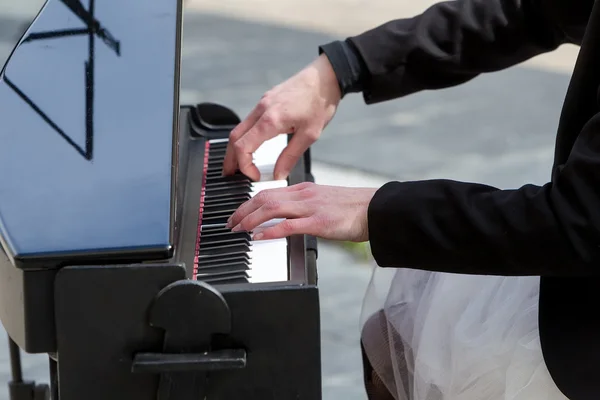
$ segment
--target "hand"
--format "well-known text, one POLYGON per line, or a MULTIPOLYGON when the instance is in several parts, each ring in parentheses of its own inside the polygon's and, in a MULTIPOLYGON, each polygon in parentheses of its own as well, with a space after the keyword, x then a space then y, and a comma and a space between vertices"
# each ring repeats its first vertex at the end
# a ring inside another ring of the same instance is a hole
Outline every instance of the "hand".
POLYGON ((341 99, 341 95, 336 76, 326 56, 322 55, 310 65, 286 81, 267 92, 254 109, 231 133, 223 165, 223 175, 233 175, 238 168, 244 174, 257 182, 260 178, 260 173, 253 163, 252 155, 262 143, 280 134, 293 133, 292 138, 277 160, 274 170, 274 179, 279 180, 287 178, 292 168, 303 154, 319 137, 323 129, 333 117, 341 99))
POLYGON ((254 231, 253 240, 261 240, 281 238, 296 234, 307 234, 322 238, 333 240, 362 242, 368 240, 368 231, 367 212, 369 204, 377 189, 369 188, 350 188, 331 186, 323 186, 310 183, 302 183, 284 188, 264 190, 238 208, 229 220, 228 227, 235 231, 254 231), (287 218, 277 224, 256 230, 258 226, 273 219, 287 218))

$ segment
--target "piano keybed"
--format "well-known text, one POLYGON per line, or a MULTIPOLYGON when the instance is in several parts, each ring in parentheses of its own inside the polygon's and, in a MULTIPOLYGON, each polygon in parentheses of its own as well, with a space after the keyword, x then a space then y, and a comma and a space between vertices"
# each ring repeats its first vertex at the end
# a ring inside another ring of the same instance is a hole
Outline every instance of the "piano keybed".
MULTIPOLYGON (((273 240, 253 241, 250 232, 233 232, 225 226, 228 219, 239 206, 265 189, 284 187, 288 185, 287 180, 273 180, 273 169, 278 156, 287 144, 287 135, 281 135, 264 143, 254 154, 254 162, 261 173, 261 181, 253 182, 242 174, 224 177, 221 170, 229 139, 218 139, 207 141, 205 145, 202 188, 199 207, 199 215, 193 273, 193 279, 201 280, 212 284, 279 282, 288 280, 288 242, 286 238, 273 240)), ((258 227, 263 228, 279 221, 273 219, 258 227)))

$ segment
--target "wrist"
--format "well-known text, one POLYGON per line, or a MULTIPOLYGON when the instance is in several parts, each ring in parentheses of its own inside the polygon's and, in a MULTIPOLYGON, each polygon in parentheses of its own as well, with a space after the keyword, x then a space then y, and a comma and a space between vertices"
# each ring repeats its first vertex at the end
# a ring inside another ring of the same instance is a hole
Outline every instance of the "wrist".
POLYGON ((317 84, 321 97, 325 100, 326 104, 337 106, 342 97, 342 94, 335 71, 332 65, 326 55, 322 54, 313 62, 313 66, 316 73, 317 84))

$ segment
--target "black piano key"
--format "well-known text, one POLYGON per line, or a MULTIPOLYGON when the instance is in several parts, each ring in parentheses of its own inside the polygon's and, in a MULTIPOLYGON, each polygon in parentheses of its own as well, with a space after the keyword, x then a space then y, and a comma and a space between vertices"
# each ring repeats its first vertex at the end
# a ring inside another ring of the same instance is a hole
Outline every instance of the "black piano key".
POLYGON ((221 188, 238 187, 252 187, 253 185, 251 182, 247 181, 243 181, 239 180, 241 181, 226 182, 206 183, 203 188, 205 191, 217 189, 221 188))
POLYGON ((208 262, 197 266, 198 270, 214 270, 229 269, 233 269, 241 271, 250 269, 249 264, 249 260, 241 259, 230 261, 224 261, 208 262))
POLYGON ((207 178, 222 177, 222 169, 220 168, 206 168, 206 174, 205 174, 207 178))
POLYGON ((247 254, 250 250, 250 246, 246 244, 234 244, 232 245, 222 245, 208 248, 204 249, 200 248, 198 256, 200 258, 212 258, 222 256, 230 256, 240 254, 247 254))
POLYGON ((214 243, 224 241, 240 239, 244 239, 251 242, 251 235, 246 232, 225 232, 227 233, 202 234, 200 237, 200 244, 202 245, 208 243, 214 243))
POLYGON ((224 271, 228 271, 232 272, 243 273, 249 272, 250 270, 249 264, 241 262, 243 263, 230 263, 227 265, 219 265, 204 267, 200 267, 200 266, 195 269, 197 274, 207 275, 215 273, 220 273, 224 271))
POLYGON ((223 227, 212 227, 204 226, 205 225, 201 226, 201 237, 211 234, 223 233, 223 232, 227 233, 232 233, 232 232, 229 228, 223 227))
POLYGON ((236 278, 225 278, 217 280, 204 280, 204 282, 215 285, 236 284, 248 283, 248 278, 240 277, 236 278))
POLYGON ((203 206, 208 206, 217 205, 221 203, 230 202, 245 202, 251 199, 250 194, 238 194, 234 195, 230 195, 214 198, 212 196, 204 198, 203 206))
POLYGON ((227 215, 229 216, 233 214, 242 203, 233 203, 230 205, 220 207, 212 206, 203 209, 203 216, 210 217, 208 216, 227 215))
POLYGON ((236 274, 245 274, 249 271, 249 267, 242 264, 234 265, 210 269, 197 269, 197 276, 214 276, 236 274))
POLYGON ((213 204, 218 203, 222 203, 225 201, 237 201, 241 200, 245 201, 251 198, 250 190, 246 192, 226 193, 224 195, 220 195, 216 196, 210 193, 208 195, 204 194, 204 202, 206 203, 207 201, 213 204))
POLYGON ((220 144, 216 144, 212 143, 209 149, 209 154, 214 152, 221 151, 226 151, 227 149, 227 143, 220 144))
POLYGON ((223 282, 228 283, 232 281, 240 281, 240 283, 247 283, 249 279, 249 275, 245 273, 241 273, 232 273, 214 276, 209 275, 205 276, 196 276, 196 280, 205 282, 211 284, 223 284, 223 282))
POLYGON ((219 156, 224 159, 227 149, 226 147, 215 147, 217 148, 213 148, 209 149, 209 156, 213 155, 218 156, 219 156))
POLYGON ((227 213, 221 212, 222 213, 203 214, 202 217, 202 221, 200 221, 200 225, 210 225, 208 226, 217 225, 222 225, 224 226, 231 215, 231 213, 227 213))
POLYGON ((207 280, 214 280, 226 278, 231 278, 244 277, 248 278, 249 270, 243 270, 235 271, 221 271, 213 273, 212 271, 209 273, 205 273, 198 271, 197 275, 198 279, 207 280))
POLYGON ((225 215, 226 216, 220 215, 216 215, 218 216, 203 216, 202 220, 202 224, 205 225, 224 225, 227 223, 229 216, 225 215))
POLYGON ((203 260, 202 263, 198 263, 198 268, 209 268, 229 263, 243 263, 249 265, 250 260, 247 254, 240 254, 224 257, 219 259, 211 260, 203 260))
POLYGON ((206 168, 211 170, 214 169, 222 168, 223 166, 224 159, 220 157, 216 158, 213 158, 209 157, 205 165, 206 168))
POLYGON ((217 170, 206 171, 205 175, 207 180, 209 179, 222 177, 222 169, 215 169, 217 170))
POLYGON ((200 247, 198 250, 199 254, 211 255, 224 254, 230 254, 239 252, 244 251, 248 252, 250 248, 250 243, 247 242, 243 243, 234 242, 230 243, 225 243, 210 245, 208 245, 205 247, 202 246, 202 242, 200 240, 200 247))
POLYGON ((210 249, 223 247, 224 246, 245 245, 250 246, 250 241, 244 238, 237 238, 223 241, 211 242, 207 242, 200 240, 200 246, 199 250, 200 254, 210 249))
POLYGON ((209 154, 222 154, 223 159, 227 150, 227 146, 225 145, 224 147, 220 146, 216 147, 211 147, 213 148, 209 149, 209 154))
POLYGON ((238 174, 234 175, 226 176, 222 176, 211 178, 207 178, 206 180, 206 184, 229 183, 244 181, 246 181, 250 182, 250 179, 243 175, 239 175, 238 174))
POLYGON ((201 226, 201 232, 209 230, 220 229, 224 229, 226 228, 226 224, 211 224, 213 225, 203 223, 201 226))
POLYGON ((216 225, 225 225, 230 217, 227 215, 217 215, 215 216, 203 216, 202 220, 202 224, 211 226, 216 225))
POLYGON ((210 143, 209 152, 215 151, 218 150, 226 150, 228 146, 228 142, 222 142, 218 143, 210 143))
POLYGON ((235 180, 233 180, 221 182, 208 182, 204 185, 204 189, 215 188, 225 187, 246 186, 252 186, 252 182, 246 179, 244 180, 240 180, 233 181, 235 180))
POLYGON ((211 177, 218 176, 222 176, 222 166, 207 166, 206 169, 206 175, 211 177))
POLYGON ((234 182, 214 184, 207 184, 202 188, 205 192, 209 192, 217 190, 231 189, 242 188, 251 189, 253 185, 251 182, 241 181, 237 181, 239 182, 234 182))
POLYGON ((209 159, 218 160, 219 160, 223 161, 225 157, 226 153, 226 149, 214 149, 216 150, 209 151, 209 159))
POLYGON ((240 195, 250 193, 252 190, 249 184, 247 185, 231 187, 217 188, 206 189, 205 194, 205 200, 207 197, 212 198, 218 198, 236 195, 240 195))
POLYGON ((243 182, 238 182, 240 183, 232 184, 216 184, 208 186, 208 185, 202 188, 202 189, 205 193, 224 188, 229 188, 242 187, 246 188, 247 187, 252 187, 252 184, 247 183, 243 182))
POLYGON ((208 277, 228 275, 237 274, 246 274, 251 271, 249 268, 243 265, 237 265, 233 266, 225 267, 217 269, 197 269, 197 276, 208 277))
POLYGON ((212 208, 208 210, 204 209, 202 215, 202 219, 209 218, 218 218, 223 217, 228 218, 233 213, 230 211, 225 210, 221 210, 213 211, 212 208))
POLYGON ((226 201, 213 202, 209 204, 203 203, 203 210, 208 211, 228 210, 232 207, 238 208, 246 199, 240 199, 234 199, 230 201, 226 201))
POLYGON ((224 157, 220 155, 216 156, 214 155, 208 157, 206 165, 211 166, 218 166, 222 167, 222 166, 224 162, 224 157))
MULTIPOLYGON (((228 260, 234 257, 241 257, 245 255, 247 258, 248 251, 244 249, 245 250, 236 249, 239 251, 230 253, 225 253, 225 250, 221 249, 222 254, 198 254, 198 265, 202 265, 202 264, 210 262, 214 262, 224 260, 228 260)), ((248 263, 250 259, 248 257, 247 261, 248 263)), ((229 250, 232 251, 234 250, 229 250)))
POLYGON ((206 162, 206 166, 210 169, 211 168, 222 168, 223 164, 223 160, 219 158, 215 159, 210 159, 209 157, 207 164, 206 162))
POLYGON ((203 243, 209 243, 217 241, 235 239, 245 239, 251 241, 251 237, 249 233, 243 231, 241 232, 231 232, 231 230, 227 228, 221 228, 219 229, 212 229, 201 231, 200 242, 203 243))

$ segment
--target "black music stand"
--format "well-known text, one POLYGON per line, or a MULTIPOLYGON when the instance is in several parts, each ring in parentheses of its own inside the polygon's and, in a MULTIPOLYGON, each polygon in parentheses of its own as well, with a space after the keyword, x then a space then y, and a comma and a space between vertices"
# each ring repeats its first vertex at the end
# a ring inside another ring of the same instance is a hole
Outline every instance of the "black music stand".
MULTIPOLYGON (((4 82, 48 124, 80 154, 87 160, 93 160, 93 119, 95 52, 95 41, 97 36, 120 57, 120 42, 113 37, 100 23, 94 16, 95 6, 95 0, 90 0, 88 11, 79 0, 60 0, 67 8, 85 24, 87 28, 56 30, 30 33, 22 40, 21 44, 41 40, 47 40, 70 36, 87 35, 89 38, 88 59, 85 64, 86 118, 86 138, 85 149, 76 143, 22 91, 5 74, 4 82)), ((58 400, 57 369, 56 362, 50 357, 50 374, 52 391, 47 384, 37 384, 33 381, 24 381, 22 372, 20 348, 9 336, 9 349, 11 366, 12 380, 8 383, 10 400, 58 400)))
POLYGON ((95 41, 96 37, 100 38, 117 56, 121 56, 121 49, 120 42, 113 37, 108 30, 101 25, 94 15, 95 7, 95 0, 90 0, 90 7, 87 11, 79 0, 60 0, 67 8, 87 26, 86 28, 56 30, 41 32, 35 32, 28 35, 22 40, 21 44, 42 40, 56 39, 61 37, 87 35, 89 39, 88 48, 88 59, 85 64, 85 90, 86 110, 85 115, 86 129, 85 149, 78 144, 65 132, 28 96, 12 81, 5 74, 4 82, 71 146, 88 161, 93 159, 93 140, 94 130, 93 126, 94 112, 94 89, 95 59, 95 41))

